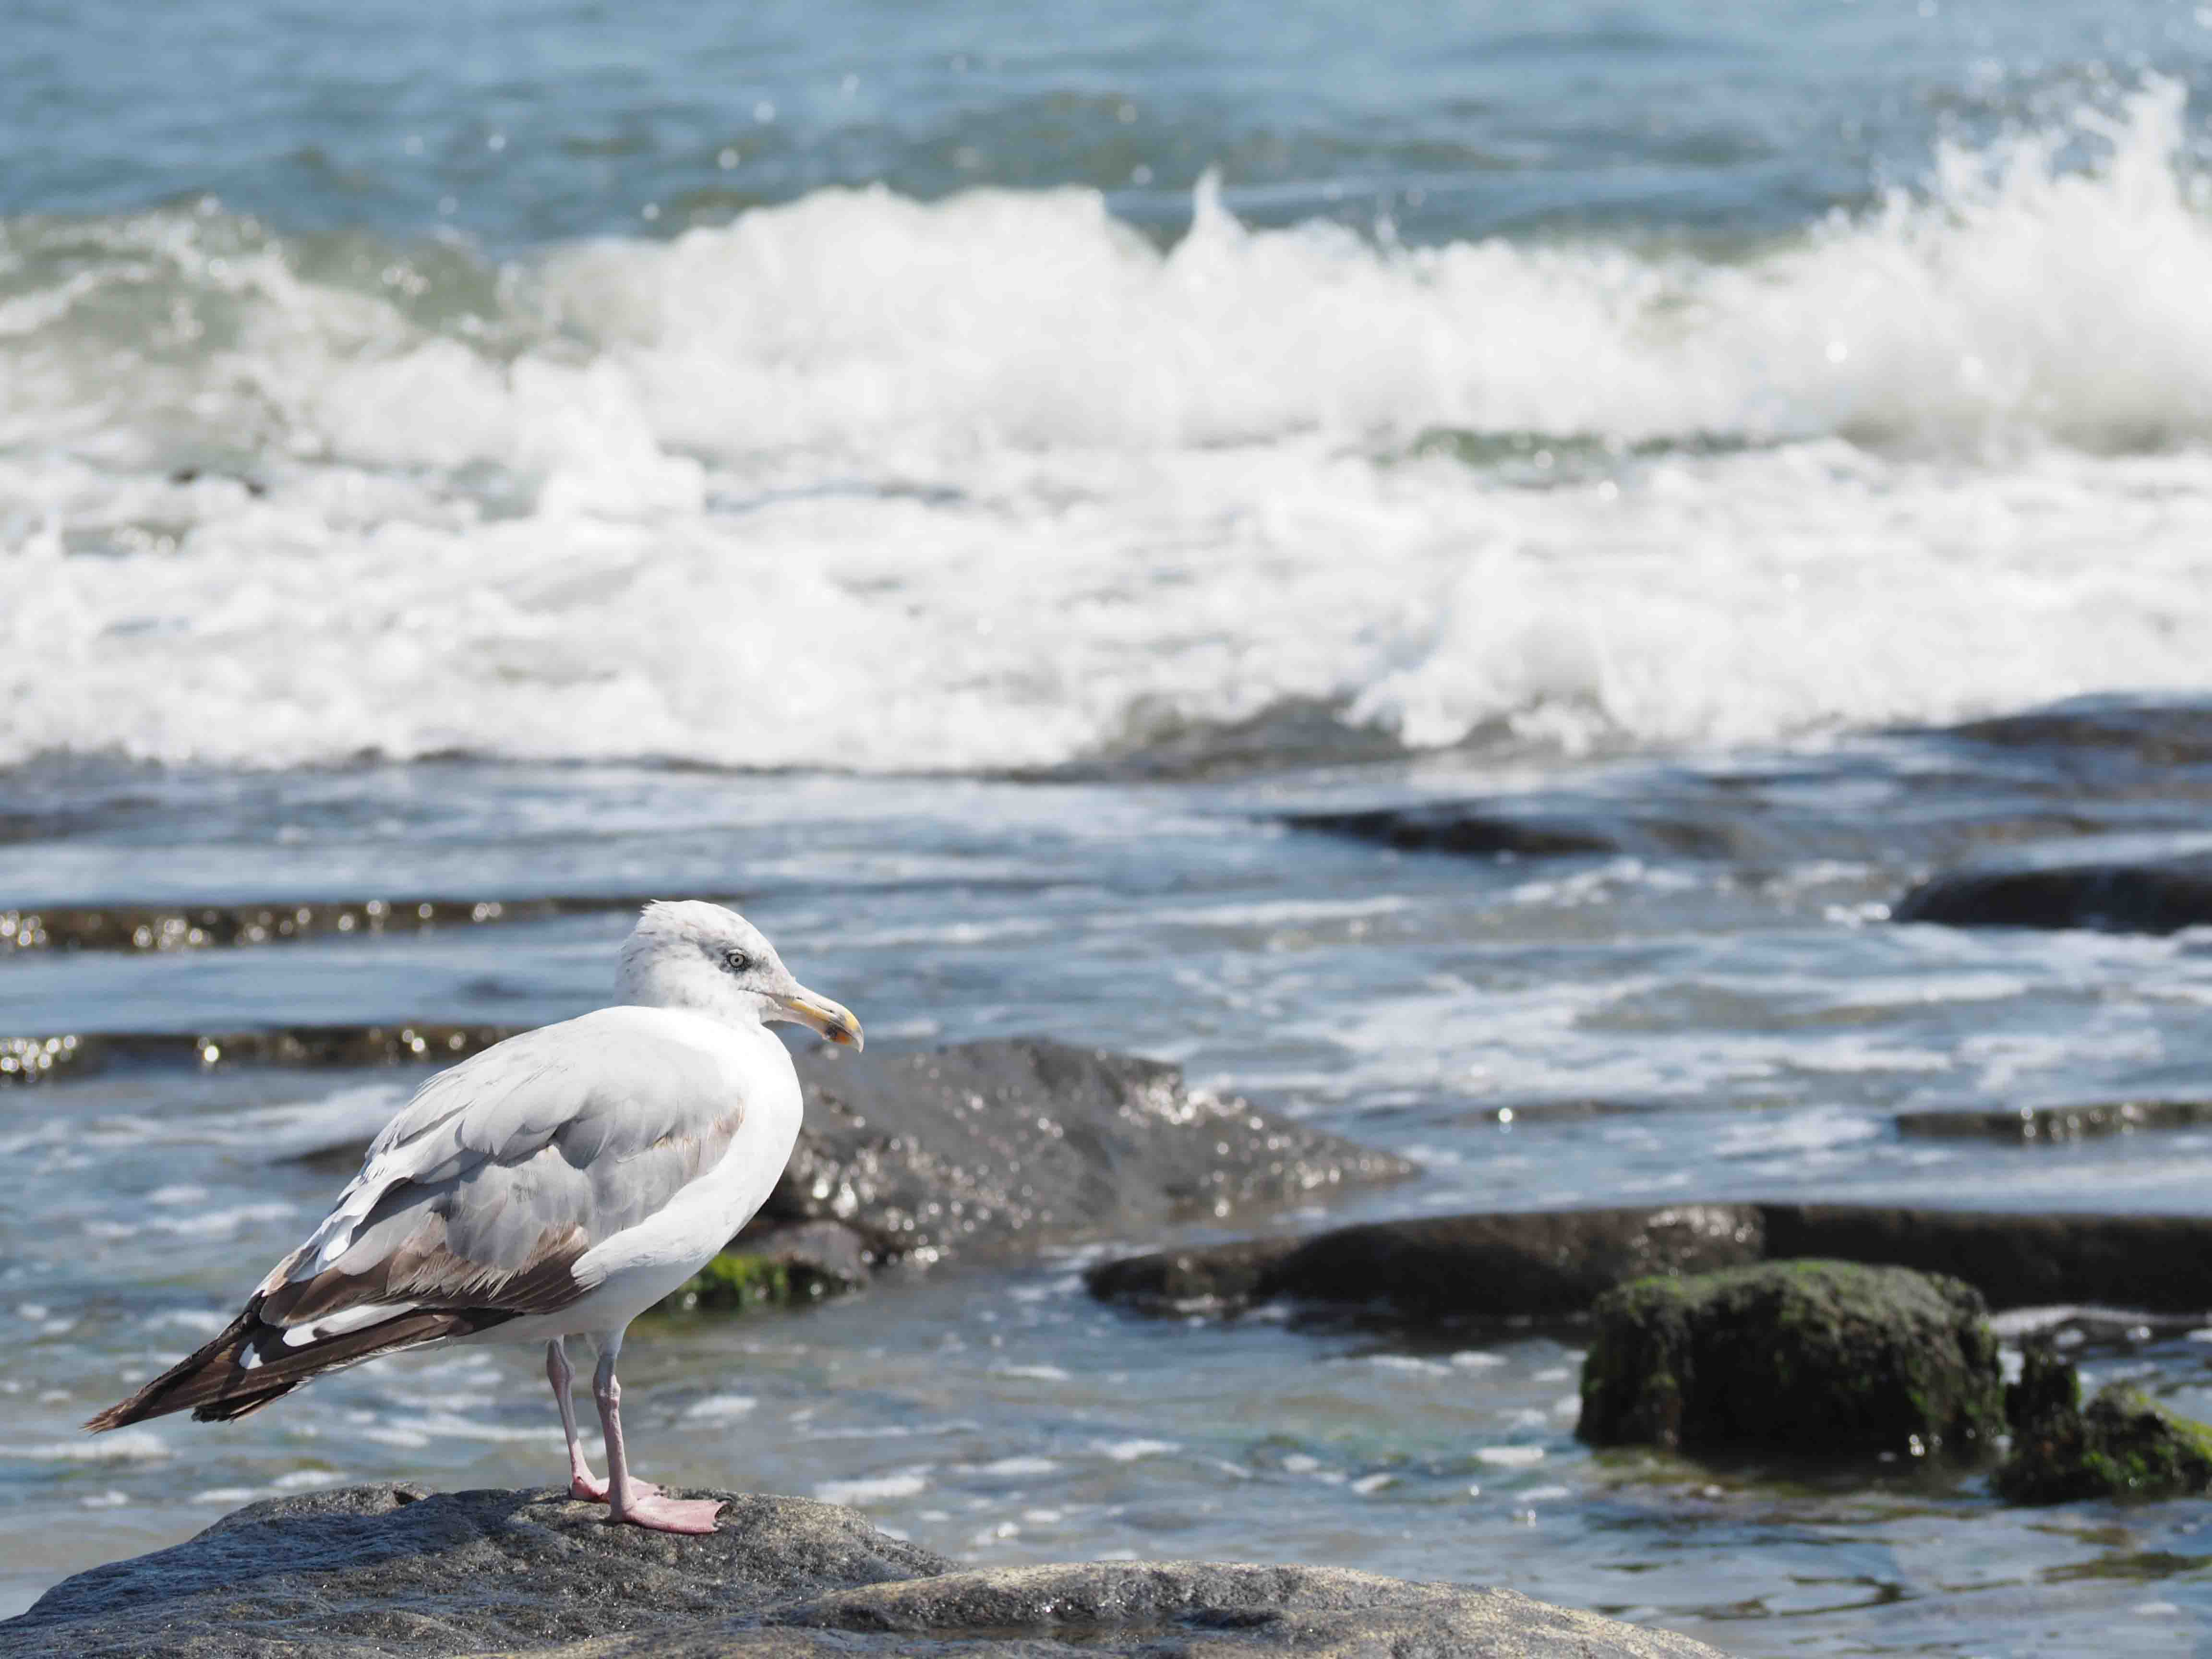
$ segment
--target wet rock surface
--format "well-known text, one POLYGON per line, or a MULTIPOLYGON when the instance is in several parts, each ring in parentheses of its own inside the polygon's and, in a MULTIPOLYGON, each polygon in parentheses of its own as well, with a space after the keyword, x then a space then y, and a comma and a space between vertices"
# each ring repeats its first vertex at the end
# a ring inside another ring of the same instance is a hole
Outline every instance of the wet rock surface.
POLYGON ((812 1656, 939 1651, 979 1654, 1478 1654, 1519 1659, 1709 1659, 1716 1650, 1693 1641, 1540 1604, 1513 1593, 1412 1583, 1334 1569, 1121 1562, 955 1572, 943 1558, 875 1530, 852 1510, 798 1498, 730 1495, 713 1535, 683 1539, 606 1524, 604 1510, 550 1491, 427 1493, 413 1486, 374 1485, 252 1504, 174 1548, 94 1569, 62 1583, 20 1618, 0 1623, 0 1656, 133 1656, 135 1659, 275 1659, 276 1656, 463 1655, 812 1656))
POLYGON ((0 1037, 0 1082, 37 1083, 88 1075, 114 1066, 185 1066, 204 1069, 234 1066, 355 1068, 404 1064, 452 1063, 529 1028, 514 1025, 416 1022, 362 1025, 308 1025, 228 1031, 78 1034, 27 1037, 0 1037))
POLYGON ((158 952, 271 944, 328 935, 368 936, 542 920, 559 915, 637 909, 656 895, 595 895, 482 899, 428 897, 188 905, 40 906, 0 909, 0 956, 33 951, 109 951, 158 952))
POLYGON ((1455 1216, 1356 1225, 1305 1238, 1252 1240, 1195 1250, 1164 1252, 1101 1264, 1087 1276, 1093 1295, 1157 1310, 1234 1307, 1278 1299, 1381 1308, 1414 1320, 1579 1313, 1615 1285, 1654 1273, 1697 1273, 1761 1261, 1765 1252, 1763 1218, 1753 1206, 1690 1205, 1663 1207, 1455 1216))
POLYGON ((925 1053, 882 1056, 823 1049, 798 1060, 807 1102, 805 1127, 785 1176, 763 1211, 763 1223, 836 1220, 853 1229, 879 1257, 1037 1245, 1201 1218, 1223 1220, 1411 1175, 1402 1159, 1264 1115, 1248 1103, 1188 1089, 1174 1066, 1038 1039, 969 1043, 925 1053))
POLYGON ((2075 1303, 2191 1313, 2212 1309, 2212 1218, 1927 1210, 1889 1206, 1735 1204, 1479 1214, 1366 1224, 1300 1237, 1250 1239, 1107 1261, 1086 1277, 1093 1295, 1147 1310, 1231 1312, 1273 1299, 1376 1310, 1406 1321, 1578 1315, 1613 1286, 1650 1274, 1698 1273, 1767 1261, 1821 1258, 1950 1274, 1966 1281, 1996 1308, 2044 1307, 2075 1303))
POLYGON ((736 1242, 658 1305, 659 1311, 675 1313, 741 1311, 750 1307, 799 1305, 851 1291, 867 1284, 878 1260, 858 1232, 837 1221, 816 1221, 748 1227, 736 1242))
POLYGON ((1497 804, 1472 799, 1344 811, 1319 811, 1291 815, 1285 821, 1294 829, 1345 836, 1401 849, 1482 856, 1511 855, 1537 857, 1616 853, 1625 849, 1619 832, 1569 817, 1518 813, 1497 804))
POLYGON ((1905 1269, 1796 1260, 1680 1278, 1643 1279, 1606 1293, 1593 1307, 1594 1336, 1583 1366, 1578 1436, 1595 1445, 1645 1443, 1673 1449, 1790 1454, 1846 1460, 1887 1455, 1972 1461, 1992 1450, 2005 1426, 1998 1350, 1982 1296, 1960 1280, 1905 1269))
POLYGON ((2212 1101, 2148 1100, 2026 1108, 2014 1111, 1933 1110, 1902 1113, 1893 1120, 1899 1134, 1922 1139, 1973 1139, 2027 1143, 2069 1141, 2148 1130, 2187 1127, 2212 1123, 2212 1101))
POLYGON ((2164 934, 2212 921, 2212 845, 2201 837, 2097 836, 2057 848, 2039 847, 1985 859, 1935 875, 1908 891, 1892 909, 1893 921, 1953 926, 2089 930, 2164 934))
POLYGON ((2025 1348, 2021 1376, 2006 1389, 2006 1407, 2012 1438, 2011 1453, 1994 1477, 1993 1486, 2008 1502, 2042 1504, 2117 1497, 2151 1498, 2200 1496, 2212 1491, 2212 1429, 2172 1413, 2125 1382, 2109 1384, 2084 1410, 2080 1402, 2080 1379, 2074 1365, 2042 1345, 2025 1348))
POLYGON ((1763 1205, 1768 1252, 1774 1258, 1814 1256, 1907 1267, 1958 1277, 1978 1288, 1993 1307, 2014 1308, 2086 1303, 2157 1310, 2200 1311, 2212 1308, 2212 1217, 1947 1211, 1881 1206, 1763 1205))

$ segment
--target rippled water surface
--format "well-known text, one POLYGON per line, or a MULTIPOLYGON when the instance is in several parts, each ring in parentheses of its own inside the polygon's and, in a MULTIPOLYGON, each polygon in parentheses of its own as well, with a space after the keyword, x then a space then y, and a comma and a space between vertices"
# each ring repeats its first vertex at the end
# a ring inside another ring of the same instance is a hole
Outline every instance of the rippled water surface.
MULTIPOLYGON (((9 869, 44 900, 411 891, 502 895, 627 888, 737 892, 806 978, 853 1003, 880 1044, 1040 1031, 1174 1057, 1194 1075, 1419 1159, 1428 1173, 1346 1213, 1792 1194, 1998 1205, 2198 1211, 2212 1178, 2212 1136, 2180 1131, 2047 1148, 1899 1138, 1898 1110, 2186 1092, 2205 1075, 2212 960, 2199 939, 1959 932, 1887 923, 1883 908, 1926 861, 1929 839, 1875 799, 1948 755, 1955 781, 1992 762, 1987 746, 1929 738, 1689 769, 1638 763, 1512 772, 1360 770, 1206 786, 1070 786, 751 777, 650 769, 419 767, 246 779, 50 763, 19 775, 30 835, 9 847, 9 869), (1759 824, 1767 858, 1474 860, 1389 852, 1278 826, 1285 806, 1484 786, 1605 812, 1682 800, 1699 778, 1739 781, 1709 825, 1759 824), (1858 857, 1833 858, 1834 818, 1789 804, 1856 793, 1858 857)), ((1130 1553, 1338 1561, 1394 1573, 1499 1583, 1699 1633, 1735 1652, 2166 1652, 2206 1613, 2197 1505, 1998 1510, 1976 1478, 1902 1472, 1819 1480, 1585 1450, 1572 1439, 1580 1330, 1476 1326, 1423 1340, 1260 1316, 1224 1327, 1139 1318, 1091 1303, 1079 1287, 1082 1261, 1139 1237, 1019 1265, 893 1273, 860 1297, 794 1315, 648 1322, 627 1354, 647 1467, 694 1481, 830 1496, 954 1556, 989 1562, 1130 1553)), ((411 1087, 411 1073, 117 1066, 0 1098, 16 1195, 0 1218, 8 1594, 19 1602, 66 1571, 177 1539, 249 1497, 343 1480, 406 1476, 448 1486, 551 1480, 560 1443, 533 1352, 474 1349, 346 1372, 233 1427, 165 1419, 92 1442, 75 1429, 86 1413, 216 1328, 246 1286, 319 1217, 335 1176, 298 1154, 366 1134, 411 1087)), ((595 915, 479 928, 167 955, 30 955, 5 964, 10 1024, 26 1030, 176 1029, 427 1016, 531 1024, 600 1000, 623 918, 595 915)), ((2144 1372, 2182 1407, 2212 1413, 2211 1347, 2167 1326, 2084 1349, 2093 1375, 2144 1372)), ((2007 821, 2035 767, 2008 754, 1984 778, 1984 821, 2007 821)), ((2129 821, 2191 810, 2172 798, 2115 808, 2129 821)))

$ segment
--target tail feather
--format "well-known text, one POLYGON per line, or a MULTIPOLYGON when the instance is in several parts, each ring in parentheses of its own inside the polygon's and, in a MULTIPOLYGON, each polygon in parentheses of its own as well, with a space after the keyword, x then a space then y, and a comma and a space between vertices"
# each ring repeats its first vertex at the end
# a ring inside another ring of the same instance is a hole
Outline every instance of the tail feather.
POLYGON ((189 1408, 198 1420, 227 1420, 249 1414, 317 1376, 386 1354, 489 1328, 515 1316, 505 1310, 416 1309, 376 1323, 296 1346, 286 1344, 287 1328, 264 1322, 259 1316, 264 1297, 257 1293, 228 1327, 179 1364, 144 1384, 131 1396, 88 1419, 84 1427, 96 1433, 189 1408))

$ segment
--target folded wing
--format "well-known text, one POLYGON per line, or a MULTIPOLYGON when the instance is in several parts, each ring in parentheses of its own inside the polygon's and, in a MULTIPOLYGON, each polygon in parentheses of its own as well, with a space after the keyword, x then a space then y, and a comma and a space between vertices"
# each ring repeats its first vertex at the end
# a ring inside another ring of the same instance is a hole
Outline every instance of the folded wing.
POLYGON ((712 1053, 671 1041, 660 1018, 643 1009, 615 1008, 511 1038, 428 1081, 373 1144, 362 1169, 314 1233, 268 1275, 234 1321, 209 1344, 87 1425, 99 1431, 188 1408, 203 1419, 241 1417, 324 1371, 532 1315, 555 1312, 587 1295, 596 1279, 577 1264, 589 1250, 653 1216, 720 1161, 743 1123, 744 1103, 712 1053))

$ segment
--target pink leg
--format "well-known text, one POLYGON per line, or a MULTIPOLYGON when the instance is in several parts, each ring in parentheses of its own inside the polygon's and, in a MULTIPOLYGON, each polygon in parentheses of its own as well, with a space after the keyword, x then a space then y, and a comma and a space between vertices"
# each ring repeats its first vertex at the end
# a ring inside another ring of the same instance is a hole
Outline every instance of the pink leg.
POLYGON ((603 1338, 592 1387, 605 1437, 609 1468, 609 1497, 613 1521, 674 1533, 702 1534, 714 1532, 715 1518, 723 1504, 718 1500, 685 1500, 669 1498, 648 1483, 635 1480, 629 1473, 619 1414, 620 1388, 614 1371, 623 1333, 614 1332, 603 1338))
POLYGON ((546 1372, 557 1402, 568 1453, 571 1495, 584 1501, 606 1502, 608 1486, 591 1471, 580 1444, 572 1397, 573 1371, 566 1352, 564 1338, 556 1338, 547 1345, 546 1372))

